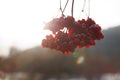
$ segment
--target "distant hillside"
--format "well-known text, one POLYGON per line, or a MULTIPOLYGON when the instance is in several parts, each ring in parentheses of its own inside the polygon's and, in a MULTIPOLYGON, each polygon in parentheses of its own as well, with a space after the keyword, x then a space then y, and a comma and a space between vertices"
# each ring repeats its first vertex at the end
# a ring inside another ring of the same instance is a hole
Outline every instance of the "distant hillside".
POLYGON ((107 57, 110 58, 118 57, 119 59, 120 55, 120 26, 116 26, 116 27, 108 29, 103 31, 104 36, 105 36, 103 40, 97 41, 95 42, 97 42, 96 46, 91 48, 92 53, 97 54, 102 54, 102 55, 107 57))
POLYGON ((120 26, 116 26, 118 27, 111 28, 107 30, 104 30, 103 33, 105 37, 103 40, 97 41, 96 46, 94 46, 89 49, 77 50, 76 53, 79 54, 79 56, 75 57, 72 55, 65 55, 57 51, 44 48, 41 48, 40 46, 23 51, 18 51, 17 54, 13 55, 9 57, 0 64, 0 68, 5 65, 7 64, 8 65, 12 63, 12 61, 15 61, 17 66, 17 67, 10 71, 24 71, 28 72, 33 73, 39 72, 44 74, 47 75, 56 75, 60 74, 67 73, 70 75, 75 74, 81 75, 92 76, 97 74, 97 76, 103 74, 103 73, 114 72, 120 72, 120 51, 120 26), (80 55, 85 55, 85 62, 82 64, 77 64, 77 61, 80 55))

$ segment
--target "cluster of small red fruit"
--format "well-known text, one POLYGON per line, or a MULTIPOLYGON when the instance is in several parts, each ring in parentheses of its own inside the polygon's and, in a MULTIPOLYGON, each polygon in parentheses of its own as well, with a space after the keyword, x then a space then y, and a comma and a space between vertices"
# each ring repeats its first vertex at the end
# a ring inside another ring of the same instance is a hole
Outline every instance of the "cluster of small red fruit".
POLYGON ((45 29, 47 29, 53 32, 52 33, 52 34, 46 36, 46 38, 42 40, 42 46, 46 48, 54 49, 58 51, 60 51, 65 54, 69 54, 70 52, 74 52, 75 48, 81 48, 86 46, 88 48, 95 45, 95 40, 99 40, 103 38, 104 37, 101 31, 101 27, 97 24, 96 24, 94 20, 90 18, 79 20, 76 21, 73 16, 66 16, 68 17, 64 17, 56 18, 49 22, 45 25, 45 29))

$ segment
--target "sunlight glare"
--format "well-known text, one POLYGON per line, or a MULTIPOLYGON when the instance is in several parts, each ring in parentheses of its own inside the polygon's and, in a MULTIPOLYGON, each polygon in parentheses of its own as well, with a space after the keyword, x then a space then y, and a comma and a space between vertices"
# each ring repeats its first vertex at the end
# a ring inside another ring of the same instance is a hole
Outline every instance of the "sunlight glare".
MULTIPOLYGON (((51 31, 43 30, 44 24, 52 19, 57 11, 58 8, 54 9, 53 8, 51 1, 46 0, 19 0, 21 1, 13 0, 3 0, 1 1, 0 2, 0 35, 0 55, 7 55, 9 54, 9 50, 11 46, 14 46, 23 50, 26 49, 28 49, 37 46, 41 46, 41 42, 44 37, 45 39, 45 35, 49 34, 50 32, 51 31), (45 2, 47 1, 47 3, 45 2), (49 7, 49 11, 48 9, 49 7)), ((57 3, 56 0, 54 0, 55 2, 56 3, 57 3)), ((57 4, 53 5, 56 6, 57 4)))
POLYGON ((77 64, 82 64, 84 61, 84 56, 80 56, 77 61, 77 64))

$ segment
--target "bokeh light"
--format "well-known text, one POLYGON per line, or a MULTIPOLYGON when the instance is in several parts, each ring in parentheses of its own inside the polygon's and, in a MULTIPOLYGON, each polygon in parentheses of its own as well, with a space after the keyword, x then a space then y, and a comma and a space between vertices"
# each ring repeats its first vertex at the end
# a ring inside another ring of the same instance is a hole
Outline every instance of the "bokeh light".
POLYGON ((85 59, 84 56, 80 56, 77 60, 77 64, 82 64, 83 63, 85 59))

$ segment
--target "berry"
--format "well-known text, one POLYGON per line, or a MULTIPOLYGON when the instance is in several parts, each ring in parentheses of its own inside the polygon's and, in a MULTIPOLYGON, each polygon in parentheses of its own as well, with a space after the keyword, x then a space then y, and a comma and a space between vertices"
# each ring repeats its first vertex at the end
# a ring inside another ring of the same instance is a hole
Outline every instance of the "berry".
POLYGON ((88 18, 87 20, 84 19, 75 21, 74 17, 70 16, 66 16, 68 17, 64 17, 56 18, 49 22, 45 25, 45 28, 48 29, 53 32, 53 34, 47 35, 46 34, 46 38, 42 40, 42 47, 45 48, 56 49, 54 50, 60 51, 64 54, 70 54, 70 52, 74 52, 75 48, 81 48, 83 47, 90 48, 90 46, 95 46, 95 40, 99 40, 104 38, 104 36, 101 31, 101 27, 97 24, 95 22, 92 18, 88 18))

